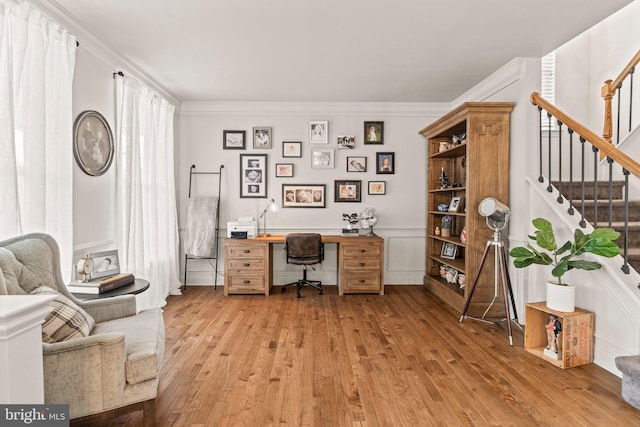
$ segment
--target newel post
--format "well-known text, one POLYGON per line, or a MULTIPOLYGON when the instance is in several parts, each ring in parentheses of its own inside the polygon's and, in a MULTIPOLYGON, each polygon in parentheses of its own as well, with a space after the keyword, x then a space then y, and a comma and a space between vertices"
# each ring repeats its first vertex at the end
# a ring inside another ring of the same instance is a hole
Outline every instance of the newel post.
POLYGON ((606 81, 601 89, 601 96, 604 100, 605 104, 604 115, 603 138, 607 143, 612 144, 612 100, 615 90, 611 91, 611 86, 612 80, 610 79, 606 81))

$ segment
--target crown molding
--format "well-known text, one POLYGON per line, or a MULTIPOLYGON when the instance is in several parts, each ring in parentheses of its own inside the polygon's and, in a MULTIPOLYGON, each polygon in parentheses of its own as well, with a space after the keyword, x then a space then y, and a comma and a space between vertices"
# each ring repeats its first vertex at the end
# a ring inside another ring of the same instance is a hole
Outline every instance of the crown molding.
POLYGON ((484 101, 508 86, 520 80, 522 72, 525 66, 526 58, 516 58, 511 61, 489 76, 459 97, 452 101, 449 108, 453 108, 465 102, 479 102, 484 101))

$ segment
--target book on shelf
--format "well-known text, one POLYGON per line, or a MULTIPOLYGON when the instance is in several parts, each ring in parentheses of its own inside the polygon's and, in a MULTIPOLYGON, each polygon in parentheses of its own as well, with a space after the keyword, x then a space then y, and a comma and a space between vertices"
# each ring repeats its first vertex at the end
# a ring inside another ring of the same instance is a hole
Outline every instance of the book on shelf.
POLYGON ((92 294, 101 294, 118 288, 128 284, 134 283, 135 279, 134 275, 130 273, 122 273, 99 279, 86 282, 74 281, 67 285, 68 290, 73 293, 92 294))

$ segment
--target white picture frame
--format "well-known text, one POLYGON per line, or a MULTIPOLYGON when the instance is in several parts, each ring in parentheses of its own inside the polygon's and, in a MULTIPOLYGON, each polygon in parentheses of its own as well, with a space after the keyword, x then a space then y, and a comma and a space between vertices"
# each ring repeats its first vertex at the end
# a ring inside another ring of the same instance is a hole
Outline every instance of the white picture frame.
POLYGON ((328 138, 328 121, 320 121, 317 120, 309 122, 309 142, 313 144, 328 144, 329 139, 328 138))
POLYGON ((311 150, 311 168, 319 168, 330 169, 334 168, 334 149, 316 148, 311 150))

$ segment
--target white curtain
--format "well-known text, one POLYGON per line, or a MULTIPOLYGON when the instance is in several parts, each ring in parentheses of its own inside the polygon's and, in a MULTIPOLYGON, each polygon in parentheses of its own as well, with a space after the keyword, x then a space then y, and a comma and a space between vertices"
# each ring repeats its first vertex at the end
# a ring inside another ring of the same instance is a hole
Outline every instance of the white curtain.
POLYGON ((62 272, 66 279, 70 277, 73 251, 72 205, 72 173, 73 169, 72 140, 72 85, 75 62, 76 38, 24 1, 0 0, 0 208, 0 239, 30 232, 45 232, 52 235, 60 245, 62 272))
POLYGON ((137 80, 126 76, 116 76, 117 188, 116 192, 118 220, 117 224, 118 232, 117 241, 120 252, 122 271, 130 271, 137 277, 149 280, 151 288, 138 296, 138 308, 142 310, 153 307, 162 307, 166 302, 166 297, 171 293, 179 293, 178 231, 174 174, 174 119, 175 107, 137 80))

